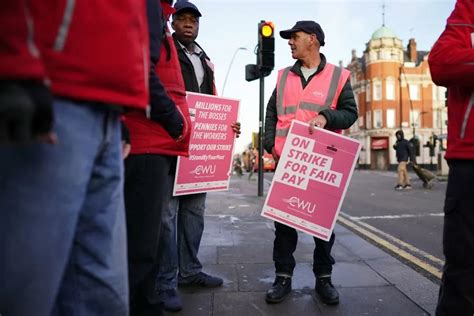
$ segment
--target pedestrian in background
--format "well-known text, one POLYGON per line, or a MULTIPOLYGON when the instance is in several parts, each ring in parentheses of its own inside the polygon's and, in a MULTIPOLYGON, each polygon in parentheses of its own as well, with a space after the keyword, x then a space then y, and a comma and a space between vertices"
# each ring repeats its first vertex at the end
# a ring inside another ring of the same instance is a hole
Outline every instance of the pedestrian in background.
POLYGON ((429 55, 428 60, 433 81, 438 85, 447 87, 448 95, 448 144, 445 157, 449 165, 449 173, 444 208, 443 250, 445 257, 445 262, 436 312, 437 316, 454 315, 466 316, 474 314, 474 187, 472 183, 474 176, 474 112, 472 108, 474 104, 474 2, 470 0, 458 0, 453 11, 447 20, 446 28, 434 45, 429 55))
POLYGON ((0 314, 8 316, 42 315, 104 315, 125 316, 129 315, 128 300, 125 218, 123 203, 123 170, 120 117, 123 108, 145 109, 148 102, 146 57, 148 48, 145 7, 142 1, 122 0, 108 2, 106 6, 93 1, 27 1, 7 0, 2 2, 0 13, 0 134, 3 142, 0 146, 0 314))
POLYGON ((414 154, 413 145, 409 141, 404 138, 404 134, 403 130, 398 130, 395 134, 397 139, 393 147, 396 152, 396 156, 398 163, 398 182, 395 188, 396 190, 411 189, 412 187, 411 185, 407 167, 409 161, 415 164, 414 158, 414 154))
MULTIPOLYGON (((320 51, 320 47, 325 45, 325 35, 319 24, 313 21, 298 21, 293 28, 279 32, 281 37, 288 40, 288 44, 291 49, 292 58, 297 60, 294 65, 280 70, 278 74, 277 85, 267 105, 265 124, 264 145, 266 151, 273 154, 275 161, 279 159, 291 122, 296 119, 310 124, 309 134, 313 132, 315 126, 336 131, 348 128, 357 120, 358 111, 350 82, 349 71, 326 62, 326 58, 320 51)), ((276 278, 271 288, 267 291, 266 298, 267 303, 279 303, 291 292, 291 280, 296 263, 293 254, 296 248, 298 236, 295 229, 275 221, 275 238, 273 252, 273 256, 276 272, 276 278)), ((322 301, 327 304, 339 304, 339 295, 332 283, 332 267, 335 261, 331 254, 331 250, 335 240, 335 235, 333 232, 328 242, 314 237, 315 244, 313 270, 316 280, 315 290, 322 301)))
POLYGON ((249 170, 248 180, 251 181, 255 170, 255 166, 257 162, 257 159, 258 153, 256 149, 252 147, 248 152, 249 170))

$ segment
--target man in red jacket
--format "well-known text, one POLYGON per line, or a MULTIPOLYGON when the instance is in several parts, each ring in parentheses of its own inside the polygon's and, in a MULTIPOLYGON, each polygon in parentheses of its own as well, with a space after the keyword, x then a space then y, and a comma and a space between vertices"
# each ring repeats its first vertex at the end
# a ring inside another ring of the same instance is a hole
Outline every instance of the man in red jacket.
POLYGON ((436 315, 474 315, 474 214, 473 210, 474 200, 474 192, 472 182, 474 178, 474 112, 472 108, 474 104, 474 0, 458 0, 454 9, 447 21, 447 25, 445 30, 434 45, 429 56, 430 69, 433 81, 437 84, 448 88, 448 146, 445 158, 450 166, 444 209, 445 214, 444 221, 443 248, 445 258, 445 262, 436 315))
POLYGON ((0 13, 0 287, 0 314, 11 316, 36 315, 128 315, 128 296, 125 221, 123 205, 123 172, 120 135, 120 112, 123 107, 144 109, 148 103, 148 40, 145 2, 130 0, 116 0, 105 5, 95 1, 28 1, 4 0, 0 13))
POLYGON ((181 75, 177 53, 171 36, 166 25, 167 20, 174 11, 169 0, 147 0, 147 6, 156 8, 148 11, 151 50, 150 95, 150 109, 149 114, 142 110, 129 111, 125 115, 125 122, 130 132, 131 152, 125 163, 125 202, 126 206, 129 268, 131 316, 151 314, 161 307, 154 297, 155 279, 158 262, 158 250, 163 211, 169 205, 166 197, 172 194, 173 181, 169 181, 178 155, 187 156, 191 131, 191 124, 184 85, 181 75), (158 9, 161 16, 156 17, 158 9))

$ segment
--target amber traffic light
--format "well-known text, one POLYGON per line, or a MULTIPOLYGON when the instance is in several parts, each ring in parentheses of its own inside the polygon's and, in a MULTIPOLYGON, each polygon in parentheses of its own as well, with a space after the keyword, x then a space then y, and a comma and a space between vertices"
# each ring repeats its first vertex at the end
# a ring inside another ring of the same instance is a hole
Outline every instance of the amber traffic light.
POLYGON ((274 51, 275 47, 274 40, 274 23, 266 21, 261 21, 258 26, 258 30, 259 34, 258 39, 258 52, 257 65, 260 70, 266 72, 273 70, 274 66, 274 51))

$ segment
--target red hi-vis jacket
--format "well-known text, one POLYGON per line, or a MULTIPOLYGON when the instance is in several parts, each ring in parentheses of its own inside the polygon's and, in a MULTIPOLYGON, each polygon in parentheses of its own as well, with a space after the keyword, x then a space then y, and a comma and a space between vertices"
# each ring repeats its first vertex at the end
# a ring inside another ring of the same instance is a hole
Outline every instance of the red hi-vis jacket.
POLYGON ((73 1, 69 0, 44 1, 39 0, 2 0, 0 15, 0 79, 12 80, 19 79, 27 79, 48 80, 51 84, 51 89, 54 95, 74 99, 134 107, 145 108, 148 102, 148 92, 147 88, 149 52, 145 1, 127 0, 102 1, 92 0, 73 1))
MULTIPOLYGON (((292 119, 298 120, 303 122, 307 122, 317 116, 320 111, 328 109, 336 109, 338 98, 350 74, 348 70, 341 68, 329 63, 327 63, 323 70, 312 78, 304 89, 301 82, 301 77, 290 71, 292 67, 288 67, 279 71, 277 83, 276 106, 278 119, 276 127, 275 142, 275 151, 280 157, 284 143, 290 127, 292 119)), ((338 129, 336 132, 342 132, 338 129)))
POLYGON ((184 117, 183 136, 180 141, 176 141, 170 136, 162 125, 146 117, 145 111, 130 111, 125 114, 125 122, 130 131, 131 143, 131 154, 156 154, 174 156, 189 156, 189 144, 191 132, 191 122, 189 110, 186 98, 186 92, 177 53, 173 39, 170 33, 166 29, 166 37, 163 41, 160 53, 160 57, 156 68, 156 72, 160 79, 167 93, 175 103, 180 113, 184 117), (164 45, 164 41, 168 42, 170 49, 170 55, 168 60, 167 51, 164 45))
POLYGON ((454 9, 447 21, 446 28, 432 48, 428 60, 433 81, 438 85, 448 87, 448 133, 446 159, 474 159, 474 0, 458 0, 454 9))

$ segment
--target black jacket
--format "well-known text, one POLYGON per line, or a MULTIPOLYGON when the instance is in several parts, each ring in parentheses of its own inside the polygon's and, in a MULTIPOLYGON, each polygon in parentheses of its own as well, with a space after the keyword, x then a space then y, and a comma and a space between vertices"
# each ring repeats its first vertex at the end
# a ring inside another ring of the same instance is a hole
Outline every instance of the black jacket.
POLYGON ((415 158, 413 144, 404 138, 404 134, 402 130, 400 130, 396 132, 396 136, 400 134, 400 139, 397 139, 396 143, 392 146, 396 151, 397 162, 405 161, 406 163, 410 159, 411 162, 415 163, 415 158))
MULTIPOLYGON (((343 88, 337 102, 336 110, 329 109, 321 111, 319 114, 324 116, 327 120, 326 128, 337 129, 347 129, 358 119, 358 112, 351 85, 349 79, 348 79, 343 88)), ((276 126, 278 120, 276 106, 276 88, 275 88, 267 105, 265 122, 264 145, 265 150, 270 153, 274 145, 276 126)), ((296 61, 291 70, 291 71, 299 76, 304 89, 312 78, 323 70, 326 64, 326 59, 324 55, 320 53, 321 61, 315 74, 309 77, 307 81, 305 79, 301 71, 301 65, 300 61, 296 61)))
POLYGON ((186 91, 194 92, 206 94, 214 94, 214 72, 208 64, 207 61, 210 61, 210 59, 201 47, 195 42, 194 44, 198 46, 202 51, 200 57, 204 70, 204 75, 203 82, 199 88, 199 86, 195 75, 195 71, 193 65, 187 56, 181 45, 180 45, 173 33, 173 36, 178 54, 179 60, 181 67, 182 76, 186 87, 186 91))

